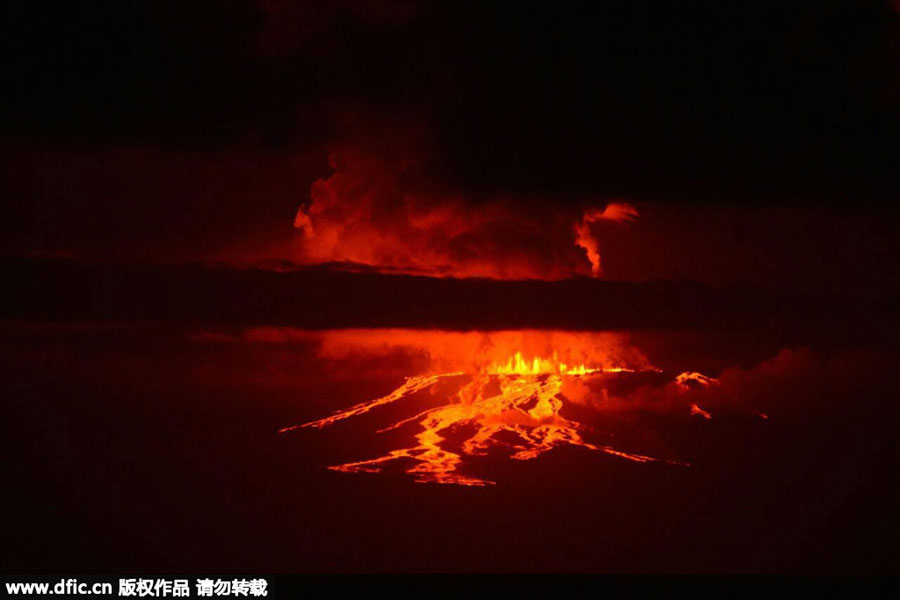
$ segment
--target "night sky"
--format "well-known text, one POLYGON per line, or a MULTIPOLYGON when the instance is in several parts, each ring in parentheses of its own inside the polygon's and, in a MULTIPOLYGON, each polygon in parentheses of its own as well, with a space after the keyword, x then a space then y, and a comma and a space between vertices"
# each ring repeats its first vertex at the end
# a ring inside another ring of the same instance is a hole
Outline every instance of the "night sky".
POLYGON ((765 2, 746 7, 716 2, 669 4, 634 2, 506 3, 472 6, 457 3, 202 1, 181 2, 91 2, 49 8, 34 2, 13 3, 3 9, 3 109, 0 114, 5 194, 2 243, 7 252, 54 251, 108 258, 126 251, 146 260, 174 253, 182 260, 289 236, 293 213, 308 197, 311 182, 330 173, 327 157, 335 148, 350 147, 405 162, 399 186, 422 193, 457 193, 473 204, 502 195, 523 206, 584 205, 621 197, 633 201, 749 207, 798 204, 854 211, 896 198, 900 134, 900 14, 887 2, 765 2))

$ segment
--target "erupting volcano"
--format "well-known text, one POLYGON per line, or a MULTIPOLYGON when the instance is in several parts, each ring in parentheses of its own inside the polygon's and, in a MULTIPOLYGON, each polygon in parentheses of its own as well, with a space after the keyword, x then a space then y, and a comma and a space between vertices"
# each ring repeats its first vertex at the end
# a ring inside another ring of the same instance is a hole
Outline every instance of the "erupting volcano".
MULTIPOLYGON (((352 473, 402 470, 416 481, 477 486, 495 483, 491 478, 473 474, 472 465, 480 457, 503 455, 518 461, 530 460, 560 446, 573 446, 638 462, 682 462, 614 448, 598 424, 581 422, 573 405, 595 403, 609 395, 604 383, 611 378, 662 372, 617 335, 548 331, 512 331, 470 334, 405 330, 370 330, 363 332, 328 332, 322 344, 379 353, 386 347, 402 347, 428 357, 427 364, 406 371, 404 382, 387 394, 320 419, 282 429, 282 433, 303 428, 325 429, 393 405, 402 405, 409 413, 372 428, 379 434, 394 432, 394 441, 413 439, 374 458, 331 466, 333 470, 352 473), (444 399, 435 406, 432 396, 444 399)), ((293 225, 298 232, 295 255, 303 264, 327 264, 391 274, 506 280, 559 280, 577 276, 604 277, 601 240, 610 230, 634 222, 640 213, 629 202, 617 201, 567 208, 545 205, 539 208, 501 198, 488 198, 479 204, 451 195, 427 195, 408 185, 416 160, 410 157, 382 156, 346 146, 330 154, 331 176, 314 182, 308 201, 298 208, 293 225)), ((689 370, 668 382, 676 393, 693 394, 717 380, 689 370)), ((685 403, 685 414, 712 417, 695 403, 685 403)), ((396 360, 396 356, 383 356, 385 364, 396 360)))
MULTIPOLYGON (((428 354, 430 362, 424 372, 408 375, 403 384, 382 397, 341 410, 329 417, 282 429, 282 433, 301 428, 324 428, 406 400, 413 414, 376 429, 377 433, 416 429, 412 444, 371 459, 329 467, 342 472, 382 472, 398 465, 416 481, 479 486, 495 482, 471 474, 467 468, 471 458, 501 452, 516 460, 530 460, 556 447, 568 445, 606 453, 638 462, 659 460, 643 454, 622 451, 596 440, 598 432, 564 412, 575 396, 582 401, 592 393, 587 385, 613 375, 661 372, 631 349, 628 361, 621 357, 625 349, 619 336, 557 332, 505 332, 489 334, 453 334, 445 332, 371 331, 349 335, 357 346, 402 344, 428 354), (446 402, 422 410, 421 402, 430 395, 442 396, 446 402), (526 347, 539 339, 540 348, 526 347)), ((377 156, 345 147, 330 156, 331 176, 313 183, 309 200, 298 209, 293 225, 299 232, 298 257, 304 263, 335 263, 383 272, 459 278, 480 277, 503 280, 562 279, 579 275, 602 276, 601 227, 632 223, 640 213, 629 203, 617 201, 578 210, 526 211, 503 199, 491 199, 479 206, 455 197, 423 197, 401 185, 416 160, 377 156)), ((715 380, 696 373, 684 373, 673 384, 680 390, 689 391, 688 382, 704 386, 715 380)), ((330 337, 347 341, 346 334, 332 333, 330 337)))
MULTIPOLYGON (((481 486, 495 482, 468 473, 467 461, 496 452, 515 460, 531 460, 556 447, 568 445, 601 452, 637 462, 659 461, 684 465, 678 460, 664 460, 638 453, 619 450, 593 439, 602 437, 602 433, 562 413, 573 403, 591 403, 594 390, 586 383, 597 384, 601 397, 607 394, 603 378, 645 373, 661 373, 639 352, 627 346, 621 336, 610 334, 584 334, 540 331, 479 333, 389 331, 333 332, 326 342, 358 353, 363 346, 371 349, 414 345, 415 351, 429 356, 429 368, 439 365, 466 365, 460 370, 408 376, 403 384, 385 396, 344 409, 328 417, 282 429, 281 433, 304 428, 324 428, 406 399, 414 414, 377 429, 377 433, 416 428, 412 446, 395 449, 375 458, 332 466, 333 470, 352 473, 378 473, 398 465, 417 482, 481 486), (566 348, 565 355, 555 348, 548 356, 516 351, 503 361, 505 351, 516 344, 534 348, 555 346, 566 348), (428 394, 445 394, 445 402, 434 407, 417 410, 428 394), (572 362, 588 356, 587 362, 572 362)), ((701 381, 706 385, 717 380, 697 373, 681 373, 672 384, 686 390, 684 380, 701 381)))

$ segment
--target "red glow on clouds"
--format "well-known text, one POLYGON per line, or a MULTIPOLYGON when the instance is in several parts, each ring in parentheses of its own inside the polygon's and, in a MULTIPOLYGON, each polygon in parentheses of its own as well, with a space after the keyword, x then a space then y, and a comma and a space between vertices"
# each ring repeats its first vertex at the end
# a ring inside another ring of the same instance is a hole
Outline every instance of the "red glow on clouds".
POLYGON ((608 203, 602 208, 588 208, 582 212, 548 207, 538 208, 506 199, 493 199, 475 205, 462 197, 429 190, 424 191, 406 183, 410 161, 374 157, 349 148, 332 154, 330 163, 335 172, 313 184, 309 201, 298 209, 293 223, 301 238, 294 259, 307 264, 338 262, 371 266, 385 271, 453 277, 486 277, 500 279, 558 279, 575 275, 601 276, 601 253, 597 223, 631 223, 639 214, 633 206, 618 202, 608 203))
POLYGON ((602 275, 602 267, 599 240, 593 230, 592 224, 605 221, 610 222, 627 223, 637 219, 638 211, 628 203, 610 203, 603 210, 591 209, 585 211, 581 221, 575 225, 576 238, 575 243, 584 249, 591 264, 591 272, 594 277, 602 275))

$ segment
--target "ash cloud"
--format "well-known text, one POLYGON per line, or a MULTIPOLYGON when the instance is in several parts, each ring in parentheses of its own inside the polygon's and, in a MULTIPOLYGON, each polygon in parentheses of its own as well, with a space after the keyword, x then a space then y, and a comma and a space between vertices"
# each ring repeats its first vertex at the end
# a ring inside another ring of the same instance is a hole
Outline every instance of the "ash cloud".
MULTIPOLYGON (((815 209, 834 199, 836 207, 900 194, 892 167, 900 161, 898 100, 898 14, 885 4, 836 1, 815 4, 651 6, 644 3, 573 3, 528 7, 502 2, 482 6, 445 2, 287 2, 251 0, 120 3, 101 0, 46 10, 37 2, 8 7, 0 59, 9 81, 0 112, 0 137, 10 200, 0 216, 17 231, 4 233, 2 251, 70 251, 89 258, 214 259, 236 262, 290 257, 291 221, 316 180, 331 181, 328 154, 368 156, 402 195, 419 196, 438 211, 457 202, 472 212, 503 202, 556 232, 555 213, 578 213, 620 197, 643 211, 646 201, 671 201, 677 212, 717 205, 808 202, 815 209), (403 145, 416 165, 390 162, 403 145)), ((479 230, 456 242, 437 241, 449 257, 476 262, 479 252, 522 252, 535 264, 582 262, 581 256, 529 236, 532 225, 495 222, 493 239, 479 230)), ((662 252, 630 247, 628 254, 642 259, 638 269, 602 260, 609 276, 710 278, 682 266, 713 262, 728 252, 702 249, 673 267, 662 252)), ((688 240, 707 236, 703 225, 689 224, 688 240)), ((725 231, 729 243, 742 234, 725 231)))
POLYGON ((325 263, 342 262, 379 267, 406 273, 463 277, 488 277, 500 279, 558 279, 579 274, 599 274, 600 249, 591 220, 582 221, 578 209, 531 203, 508 197, 473 198, 438 186, 427 172, 427 151, 414 144, 344 143, 333 148, 330 157, 331 174, 312 183, 309 200, 301 203, 294 220, 299 236, 287 253, 297 262, 325 263))

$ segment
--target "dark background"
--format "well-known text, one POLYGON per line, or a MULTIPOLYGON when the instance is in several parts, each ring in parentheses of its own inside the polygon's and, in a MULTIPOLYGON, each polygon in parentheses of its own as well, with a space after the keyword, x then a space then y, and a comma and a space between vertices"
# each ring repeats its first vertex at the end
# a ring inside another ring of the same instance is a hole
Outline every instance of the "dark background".
POLYGON ((528 192, 648 195, 683 199, 696 196, 892 196, 897 187, 891 172, 897 158, 900 17, 890 2, 761 2, 748 6, 712 2, 662 3, 635 2, 495 3, 477 6, 438 2, 270 2, 193 0, 186 2, 95 2, 59 6, 11 2, 3 10, 4 138, 62 144, 82 149, 92 144, 142 144, 212 149, 252 137, 261 150, 274 151, 310 147, 336 134, 328 112, 335 104, 355 105, 384 119, 415 111, 427 111, 436 149, 433 167, 455 184, 479 191, 501 188, 528 192))
POLYGON ((495 3, 477 6, 438 2, 307 2, 190 0, 186 2, 86 2, 75 5, 10 2, 3 7, 0 56, 4 85, 0 120, 4 181, 3 245, 8 251, 45 250, 115 255, 130 241, 133 256, 157 258, 187 237, 198 240, 178 257, 289 236, 292 213, 306 199, 311 181, 328 173, 326 152, 337 144, 351 144, 380 152, 406 140, 418 157, 410 186, 459 191, 471 202, 500 193, 526 205, 595 202, 618 196, 634 201, 735 206, 802 204, 814 212, 827 205, 850 212, 896 198, 900 132, 900 15, 892 3, 858 1, 725 3, 715 2, 660 3, 637 2, 495 3))

